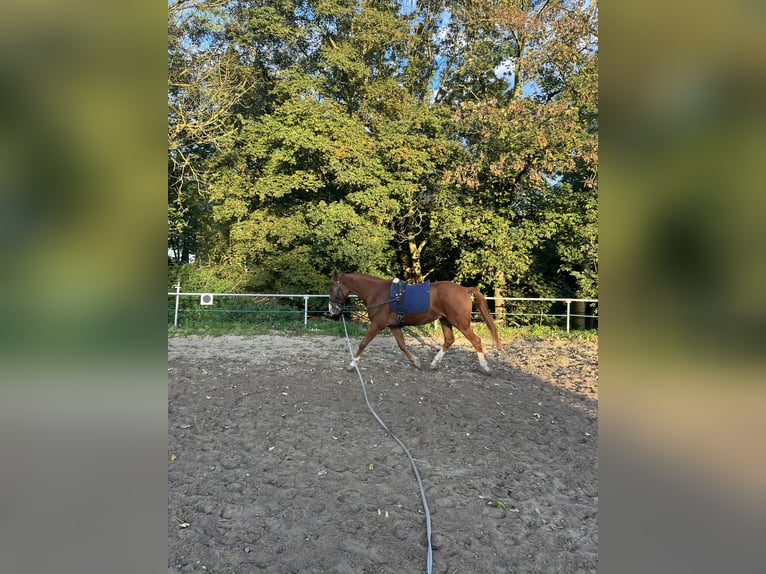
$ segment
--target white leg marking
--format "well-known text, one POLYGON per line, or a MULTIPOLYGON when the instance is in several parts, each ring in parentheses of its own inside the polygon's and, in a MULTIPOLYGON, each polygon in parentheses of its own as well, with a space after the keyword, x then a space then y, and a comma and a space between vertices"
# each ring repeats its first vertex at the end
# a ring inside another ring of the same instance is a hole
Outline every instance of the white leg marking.
POLYGON ((483 352, 479 352, 477 353, 481 369, 484 373, 488 374, 492 373, 486 361, 483 352))
POLYGON ((430 366, 431 369, 435 369, 438 366, 442 359, 444 355, 444 350, 440 349, 436 356, 434 358, 430 366))
POLYGON ((348 370, 354 370, 357 366, 358 365, 357 358, 353 358, 351 362, 348 367, 348 370))

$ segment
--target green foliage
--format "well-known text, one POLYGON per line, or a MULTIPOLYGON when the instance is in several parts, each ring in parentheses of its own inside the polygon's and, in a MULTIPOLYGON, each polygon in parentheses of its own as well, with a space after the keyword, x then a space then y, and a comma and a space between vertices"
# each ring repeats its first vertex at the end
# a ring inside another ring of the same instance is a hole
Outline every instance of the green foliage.
POLYGON ((377 225, 368 218, 359 215, 353 206, 345 203, 327 204, 321 201, 306 214, 306 220, 311 230, 312 256, 317 260, 328 262, 331 268, 371 274, 384 274, 390 271, 387 267, 390 257, 390 244, 391 234, 387 229, 377 225))
POLYGON ((586 0, 555 2, 436 1, 403 3, 396 0, 303 0, 269 4, 254 0, 202 0, 191 9, 173 2, 169 22, 169 134, 168 239, 177 263, 187 263, 195 255, 196 263, 171 270, 186 284, 204 285, 209 291, 324 292, 332 268, 410 279, 456 279, 494 290, 494 295, 597 296, 598 251, 597 220, 597 6, 586 0))
POLYGON ((221 265, 215 266, 205 266, 195 263, 176 266, 170 266, 168 284, 169 292, 173 290, 175 285, 180 282, 183 291, 190 292, 231 293, 241 292, 244 287, 242 274, 236 269, 221 265))

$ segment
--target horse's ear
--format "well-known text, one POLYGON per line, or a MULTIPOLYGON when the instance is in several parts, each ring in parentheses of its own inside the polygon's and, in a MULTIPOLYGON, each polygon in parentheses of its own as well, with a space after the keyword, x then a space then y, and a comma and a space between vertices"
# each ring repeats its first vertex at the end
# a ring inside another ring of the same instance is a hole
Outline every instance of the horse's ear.
POLYGON ((336 281, 338 275, 336 270, 333 270, 331 277, 331 280, 336 281))

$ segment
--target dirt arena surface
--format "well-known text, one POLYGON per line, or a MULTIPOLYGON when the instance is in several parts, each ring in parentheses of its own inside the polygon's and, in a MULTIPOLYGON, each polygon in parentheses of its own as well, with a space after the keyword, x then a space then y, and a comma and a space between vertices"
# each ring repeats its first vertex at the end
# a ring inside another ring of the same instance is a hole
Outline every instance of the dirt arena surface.
MULTIPOLYGON (((345 339, 333 336, 176 337, 168 340, 169 457, 168 468, 168 571, 222 573, 424 573, 427 559, 426 522, 417 482, 405 453, 368 411, 357 372, 346 369, 351 357, 345 339)), ((432 520, 433 572, 440 574, 517 573, 596 573, 598 555, 597 342, 553 338, 506 341, 501 354, 484 341, 492 376, 481 374, 475 354, 462 338, 448 351, 437 372, 412 368, 391 336, 379 336, 369 345, 360 362, 370 403, 391 431, 406 445, 418 463, 432 520)), ((438 350, 441 341, 405 336, 411 349, 426 366, 438 350)))

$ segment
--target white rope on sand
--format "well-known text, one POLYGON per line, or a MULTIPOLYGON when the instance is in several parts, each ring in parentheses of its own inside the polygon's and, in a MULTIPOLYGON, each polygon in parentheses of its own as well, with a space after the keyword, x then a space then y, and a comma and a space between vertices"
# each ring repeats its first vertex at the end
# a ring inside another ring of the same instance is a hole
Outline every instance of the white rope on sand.
POLYGON ((346 325, 345 318, 341 315, 343 322, 347 345, 352 358, 353 364, 359 377, 364 395, 365 401, 371 413, 383 428, 401 447, 407 456, 409 460, 419 488, 426 521, 426 528, 428 549, 427 562, 427 573, 432 574, 432 544, 431 540, 432 534, 430 513, 425 493, 420 474, 414 459, 407 448, 402 441, 391 432, 372 407, 368 399, 365 382, 359 368, 357 361, 354 361, 353 351, 351 345, 346 325))

